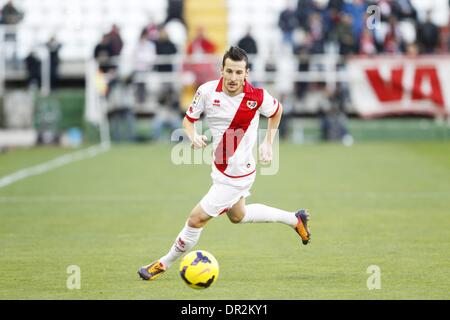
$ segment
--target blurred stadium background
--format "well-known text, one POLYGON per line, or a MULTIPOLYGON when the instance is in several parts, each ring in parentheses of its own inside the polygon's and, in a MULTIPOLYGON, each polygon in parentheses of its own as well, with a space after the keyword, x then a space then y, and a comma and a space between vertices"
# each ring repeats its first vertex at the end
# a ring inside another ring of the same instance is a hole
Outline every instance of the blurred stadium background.
POLYGON ((0 219, 1 256, 0 299, 46 298, 225 299, 381 298, 400 299, 448 298, 449 253, 450 153, 450 13, 448 0, 288 0, 151 0, 0 0, 0 219), (252 201, 270 202, 283 208, 295 208, 300 203, 315 211, 315 248, 301 252, 284 266, 290 276, 274 274, 272 262, 279 266, 298 246, 293 235, 275 226, 263 226, 271 238, 262 237, 260 226, 231 227, 222 219, 213 222, 198 245, 217 256, 223 272, 217 286, 195 296, 184 288, 175 272, 168 274, 166 280, 155 284, 157 291, 144 291, 147 284, 136 284, 135 269, 150 257, 160 256, 168 248, 186 216, 210 184, 208 167, 178 167, 170 162, 172 131, 178 128, 199 83, 218 78, 222 55, 229 45, 239 45, 249 52, 251 59, 251 82, 266 89, 283 103, 285 112, 280 131, 281 168, 278 176, 257 178, 252 201), (381 264, 385 291, 368 291, 365 286, 367 265, 381 264), (65 268, 71 264, 79 264, 83 271, 83 291, 67 291, 65 268), (300 278, 295 275, 300 265, 304 269, 300 278), (102 154, 94 159, 73 163, 102 154))
MULTIPOLYGON (((448 135, 448 93, 447 70, 449 46, 449 5, 447 0, 421 1, 329 1, 325 0, 283 1, 176 1, 160 0, 146 1, 34 1, 12 1, 13 9, 4 8, 1 29, 0 79, 2 134, 1 146, 72 143, 93 141, 100 118, 96 101, 104 104, 114 141, 144 141, 165 139, 163 128, 177 125, 199 83, 218 77, 220 58, 227 46, 241 44, 252 56, 252 82, 266 87, 284 102, 286 113, 282 128, 282 137, 298 143, 347 138, 347 142, 377 139, 446 139, 448 135), (416 72, 423 64, 439 73, 436 80, 432 72, 418 77, 416 72), (400 94, 400 98, 390 97, 380 97, 379 90, 392 89, 400 94), (400 64, 405 70, 400 83, 393 76, 400 64), (441 89, 441 97, 436 88, 434 78, 441 89), (196 38, 203 33, 205 40, 196 38)), ((0 1, 2 7, 8 1, 0 1)))

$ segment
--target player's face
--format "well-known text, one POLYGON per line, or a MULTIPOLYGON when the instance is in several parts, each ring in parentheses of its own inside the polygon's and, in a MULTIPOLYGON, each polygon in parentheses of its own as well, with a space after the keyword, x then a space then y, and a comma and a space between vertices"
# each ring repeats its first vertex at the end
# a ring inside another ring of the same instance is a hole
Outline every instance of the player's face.
POLYGON ((234 61, 228 58, 227 58, 221 72, 223 79, 223 91, 229 95, 233 96, 242 93, 243 91, 245 81, 248 75, 248 71, 245 61, 234 61))

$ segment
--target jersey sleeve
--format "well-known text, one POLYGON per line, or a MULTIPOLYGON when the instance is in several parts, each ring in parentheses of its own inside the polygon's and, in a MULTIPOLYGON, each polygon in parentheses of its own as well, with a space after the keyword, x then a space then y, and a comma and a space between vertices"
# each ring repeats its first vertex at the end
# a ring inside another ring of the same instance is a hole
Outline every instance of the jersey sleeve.
POLYGON ((205 109, 206 94, 205 94, 204 90, 201 85, 197 90, 195 95, 185 115, 188 120, 193 123, 198 120, 205 109))
POLYGON ((277 112, 279 108, 279 104, 278 100, 274 98, 265 90, 264 91, 264 96, 263 101, 259 109, 260 113, 264 116, 268 118, 270 118, 274 116, 277 112))

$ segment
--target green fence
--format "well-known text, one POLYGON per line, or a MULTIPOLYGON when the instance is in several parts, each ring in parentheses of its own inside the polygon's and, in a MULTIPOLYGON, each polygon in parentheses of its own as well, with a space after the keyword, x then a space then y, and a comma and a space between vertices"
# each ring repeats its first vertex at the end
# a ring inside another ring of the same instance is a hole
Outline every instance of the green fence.
MULTIPOLYGON (((357 119, 348 119, 347 124, 348 130, 356 142, 376 141, 397 141, 401 140, 405 141, 422 140, 450 140, 450 123, 443 120, 440 121, 426 118, 399 118, 391 119, 386 119, 367 120, 357 119)), ((321 126, 319 118, 297 118, 289 120, 288 138, 296 143, 313 143, 321 141, 321 126)), ((265 121, 261 122, 263 129, 265 126, 265 121)))

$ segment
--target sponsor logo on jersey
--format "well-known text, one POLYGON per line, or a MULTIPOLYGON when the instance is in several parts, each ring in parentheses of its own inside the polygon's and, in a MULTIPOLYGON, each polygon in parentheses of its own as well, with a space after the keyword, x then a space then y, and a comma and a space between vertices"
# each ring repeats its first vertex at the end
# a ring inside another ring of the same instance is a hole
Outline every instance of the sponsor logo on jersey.
POLYGON ((197 106, 198 103, 200 99, 201 93, 200 91, 197 91, 194 97, 192 104, 194 107, 197 106))
POLYGON ((215 99, 213 103, 213 106, 220 107, 220 100, 216 99, 215 99))
POLYGON ((251 109, 253 109, 257 107, 257 102, 255 101, 247 101, 247 107, 251 109))

